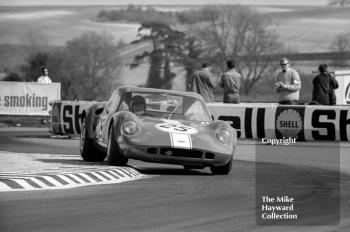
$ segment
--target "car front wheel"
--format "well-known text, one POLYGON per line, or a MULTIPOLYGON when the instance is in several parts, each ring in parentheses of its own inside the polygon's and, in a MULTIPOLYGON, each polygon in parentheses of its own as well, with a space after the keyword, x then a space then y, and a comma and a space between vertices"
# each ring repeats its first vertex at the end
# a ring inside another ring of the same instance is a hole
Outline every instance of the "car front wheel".
POLYGON ((229 162, 226 164, 222 166, 220 166, 214 167, 214 166, 210 168, 213 175, 225 175, 229 174, 232 168, 232 166, 233 158, 231 158, 229 162))
POLYGON ((204 169, 204 165, 203 167, 201 166, 197 166, 183 165, 183 166, 185 170, 198 169, 204 169))
POLYGON ((124 166, 127 164, 128 160, 129 159, 124 156, 123 156, 120 150, 119 146, 116 142, 114 133, 112 127, 111 127, 109 131, 107 149, 108 162, 110 165, 119 166, 124 166))
POLYGON ((80 142, 80 154, 84 161, 93 162, 101 162, 105 159, 106 155, 106 153, 101 151, 96 148, 93 139, 89 138, 88 132, 86 126, 86 119, 84 118, 83 117, 81 125, 80 142))

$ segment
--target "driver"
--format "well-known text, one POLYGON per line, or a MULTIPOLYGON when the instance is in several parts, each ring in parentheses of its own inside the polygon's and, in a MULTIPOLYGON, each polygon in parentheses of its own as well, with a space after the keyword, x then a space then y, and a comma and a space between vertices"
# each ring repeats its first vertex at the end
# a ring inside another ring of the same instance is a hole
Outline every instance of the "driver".
POLYGON ((131 106, 131 111, 136 114, 138 115, 142 115, 145 114, 146 108, 146 102, 145 98, 139 95, 132 97, 131 106))

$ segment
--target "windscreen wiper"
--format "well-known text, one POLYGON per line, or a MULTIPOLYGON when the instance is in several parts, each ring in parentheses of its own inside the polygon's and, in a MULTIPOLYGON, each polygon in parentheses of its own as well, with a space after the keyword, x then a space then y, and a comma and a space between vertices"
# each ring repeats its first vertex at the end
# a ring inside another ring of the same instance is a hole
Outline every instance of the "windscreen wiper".
POLYGON ((178 108, 179 108, 180 104, 176 105, 175 109, 171 112, 168 118, 169 121, 173 115, 174 115, 178 108))

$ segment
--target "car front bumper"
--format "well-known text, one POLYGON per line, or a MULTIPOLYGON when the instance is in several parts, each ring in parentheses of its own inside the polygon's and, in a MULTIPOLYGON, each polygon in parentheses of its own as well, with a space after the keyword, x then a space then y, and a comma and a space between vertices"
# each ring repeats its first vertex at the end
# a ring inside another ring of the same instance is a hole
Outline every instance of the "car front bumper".
POLYGON ((185 165, 191 166, 206 167, 221 166, 227 164, 232 158, 233 154, 227 154, 219 153, 211 151, 205 151, 198 149, 188 149, 169 147, 145 146, 141 146, 125 144, 119 144, 122 154, 126 157, 133 159, 149 162, 170 164, 185 165))

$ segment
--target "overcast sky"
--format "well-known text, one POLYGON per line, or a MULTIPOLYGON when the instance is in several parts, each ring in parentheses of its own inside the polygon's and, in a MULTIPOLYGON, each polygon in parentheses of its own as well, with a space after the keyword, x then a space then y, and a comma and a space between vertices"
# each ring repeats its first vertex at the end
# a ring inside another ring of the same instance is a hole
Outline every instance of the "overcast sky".
POLYGON ((254 5, 326 5, 329 0, 0 0, 0 5, 19 5, 17 6, 26 5, 115 5, 136 4, 134 5, 142 4, 146 4, 179 5, 184 5, 211 4, 234 4, 236 3, 254 5))

